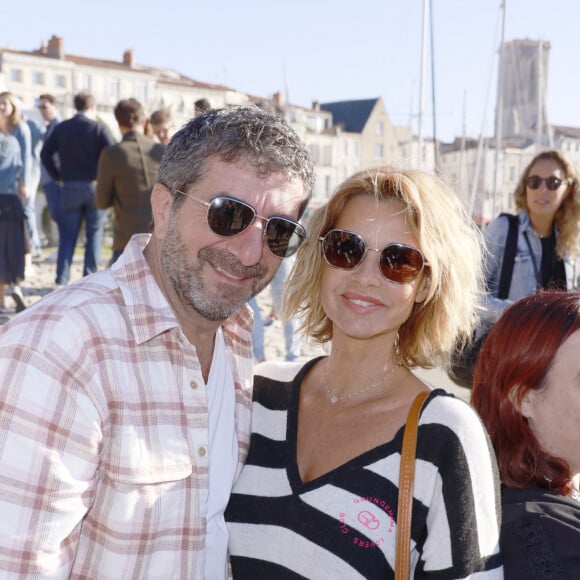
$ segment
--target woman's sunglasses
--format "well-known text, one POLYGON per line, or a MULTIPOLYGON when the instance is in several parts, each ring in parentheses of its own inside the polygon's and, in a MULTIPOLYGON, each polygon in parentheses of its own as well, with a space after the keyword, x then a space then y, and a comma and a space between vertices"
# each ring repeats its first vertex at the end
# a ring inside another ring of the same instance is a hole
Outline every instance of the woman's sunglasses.
POLYGON ((551 191, 554 191, 558 189, 562 183, 567 183, 568 179, 562 179, 555 176, 550 176, 546 178, 543 178, 537 175, 532 175, 527 177, 525 181, 527 186, 528 187, 533 190, 537 189, 541 186, 542 182, 545 182, 547 189, 551 191))
POLYGON ((208 202, 195 197, 179 190, 174 190, 175 192, 185 196, 208 209, 206 217, 208 225, 212 232, 221 237, 231 237, 242 233, 258 219, 264 222, 264 236, 269 249, 276 256, 282 258, 288 257, 294 254, 306 237, 306 229, 299 223, 286 217, 278 216, 264 217, 259 215, 253 206, 239 199, 225 195, 220 195, 213 198, 208 202))
POLYGON ((425 266, 425 261, 421 252, 416 248, 404 244, 396 243, 389 244, 383 249, 368 248, 362 237, 356 233, 340 229, 333 229, 320 238, 323 256, 327 264, 335 268, 350 270, 356 268, 362 261, 368 251, 374 251, 379 253, 379 269, 384 278, 393 282, 402 283, 409 283, 416 279, 425 266))

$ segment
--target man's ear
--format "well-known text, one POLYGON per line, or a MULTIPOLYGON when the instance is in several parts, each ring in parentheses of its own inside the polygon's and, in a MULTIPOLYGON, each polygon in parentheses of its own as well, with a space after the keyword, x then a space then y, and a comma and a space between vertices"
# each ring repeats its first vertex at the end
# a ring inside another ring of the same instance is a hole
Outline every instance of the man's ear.
POLYGON ((154 232, 159 238, 164 239, 170 222, 171 210, 173 200, 173 196, 169 190, 164 186, 158 183, 154 187, 151 194, 151 202, 154 224, 154 232))

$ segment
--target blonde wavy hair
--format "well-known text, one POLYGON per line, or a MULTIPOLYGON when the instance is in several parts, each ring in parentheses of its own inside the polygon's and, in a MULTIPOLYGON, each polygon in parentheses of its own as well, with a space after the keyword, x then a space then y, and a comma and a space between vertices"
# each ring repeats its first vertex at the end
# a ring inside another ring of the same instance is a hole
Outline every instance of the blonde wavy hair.
POLYGON ((534 164, 541 160, 551 160, 556 162, 561 168, 569 182, 569 189, 568 194, 557 211, 554 220, 559 232, 556 247, 556 254, 561 260, 565 254, 573 258, 580 256, 580 190, 577 170, 574 164, 570 162, 562 152, 555 150, 548 150, 540 153, 533 158, 524 171, 514 193, 515 206, 519 210, 524 210, 529 213, 526 196, 526 181, 534 164))
POLYGON ((427 368, 447 363, 449 355, 456 343, 467 341, 472 334, 478 319, 477 308, 483 286, 482 253, 482 236, 465 211, 461 202, 454 192, 440 177, 421 171, 403 171, 387 166, 356 173, 339 186, 329 201, 312 214, 307 224, 308 237, 298 252, 295 264, 287 282, 284 304, 285 316, 301 318, 301 329, 316 342, 325 343, 333 339, 333 325, 323 309, 321 298, 321 284, 326 265, 322 256, 319 238, 334 227, 348 202, 356 196, 369 196, 378 201, 400 200, 406 207, 405 214, 427 262, 424 272, 428 291, 425 301, 414 305, 411 315, 399 330, 399 347, 402 362, 409 367, 421 366, 427 368))
POLYGON ((7 127, 6 127, 8 131, 12 131, 18 126, 22 119, 22 113, 21 115, 20 105, 14 94, 10 92, 6 91, 0 93, 0 98, 4 98, 10 103, 12 107, 12 111, 10 115, 6 118, 7 127))

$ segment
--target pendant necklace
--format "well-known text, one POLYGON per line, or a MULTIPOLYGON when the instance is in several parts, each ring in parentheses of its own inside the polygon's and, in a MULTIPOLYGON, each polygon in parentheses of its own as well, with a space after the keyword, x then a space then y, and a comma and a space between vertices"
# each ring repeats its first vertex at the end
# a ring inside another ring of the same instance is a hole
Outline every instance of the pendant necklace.
POLYGON ((372 382, 364 385, 358 390, 342 395, 333 394, 328 379, 328 359, 326 359, 324 367, 323 384, 326 390, 330 404, 335 404, 340 401, 345 401, 369 391, 383 384, 394 374, 397 369, 401 368, 400 364, 394 365, 386 374, 372 382))

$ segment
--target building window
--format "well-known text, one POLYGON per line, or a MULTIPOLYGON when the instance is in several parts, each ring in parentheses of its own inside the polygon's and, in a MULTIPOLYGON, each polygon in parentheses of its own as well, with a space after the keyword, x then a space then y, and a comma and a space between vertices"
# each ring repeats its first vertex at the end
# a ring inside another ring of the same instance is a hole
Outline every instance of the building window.
POLYGON ((65 88, 66 86, 66 80, 65 75, 56 73, 58 74, 55 74, 55 86, 61 88, 65 88))
POLYGON ((120 95, 120 80, 118 79, 109 79, 108 85, 108 89, 109 95, 110 96, 116 99, 119 99, 120 95))
POLYGON ((384 125, 383 121, 378 121, 376 127, 376 134, 379 135, 383 135, 384 131, 384 125))
POLYGON ((332 147, 329 145, 323 147, 322 154, 322 164, 328 166, 330 166, 332 161, 332 147))
POLYGON ((318 163, 319 159, 319 145, 317 144, 311 144, 310 147, 310 151, 314 164, 318 163))
POLYGON ((32 78, 33 84, 38 85, 44 85, 44 75, 42 72, 36 71, 34 72, 33 73, 32 78))
POLYGON ((380 160, 384 159, 383 158, 384 152, 384 148, 383 144, 376 144, 375 147, 375 159, 380 160))
POLYGON ((20 69, 12 69, 11 72, 11 81, 16 82, 22 82, 23 80, 22 70, 20 69))
POLYGON ((92 87, 92 78, 90 75, 86 74, 80 74, 79 77, 79 88, 80 90, 84 90, 91 91, 92 87))
POLYGON ((513 182, 516 178, 516 174, 515 167, 511 166, 509 168, 509 180, 513 182))

